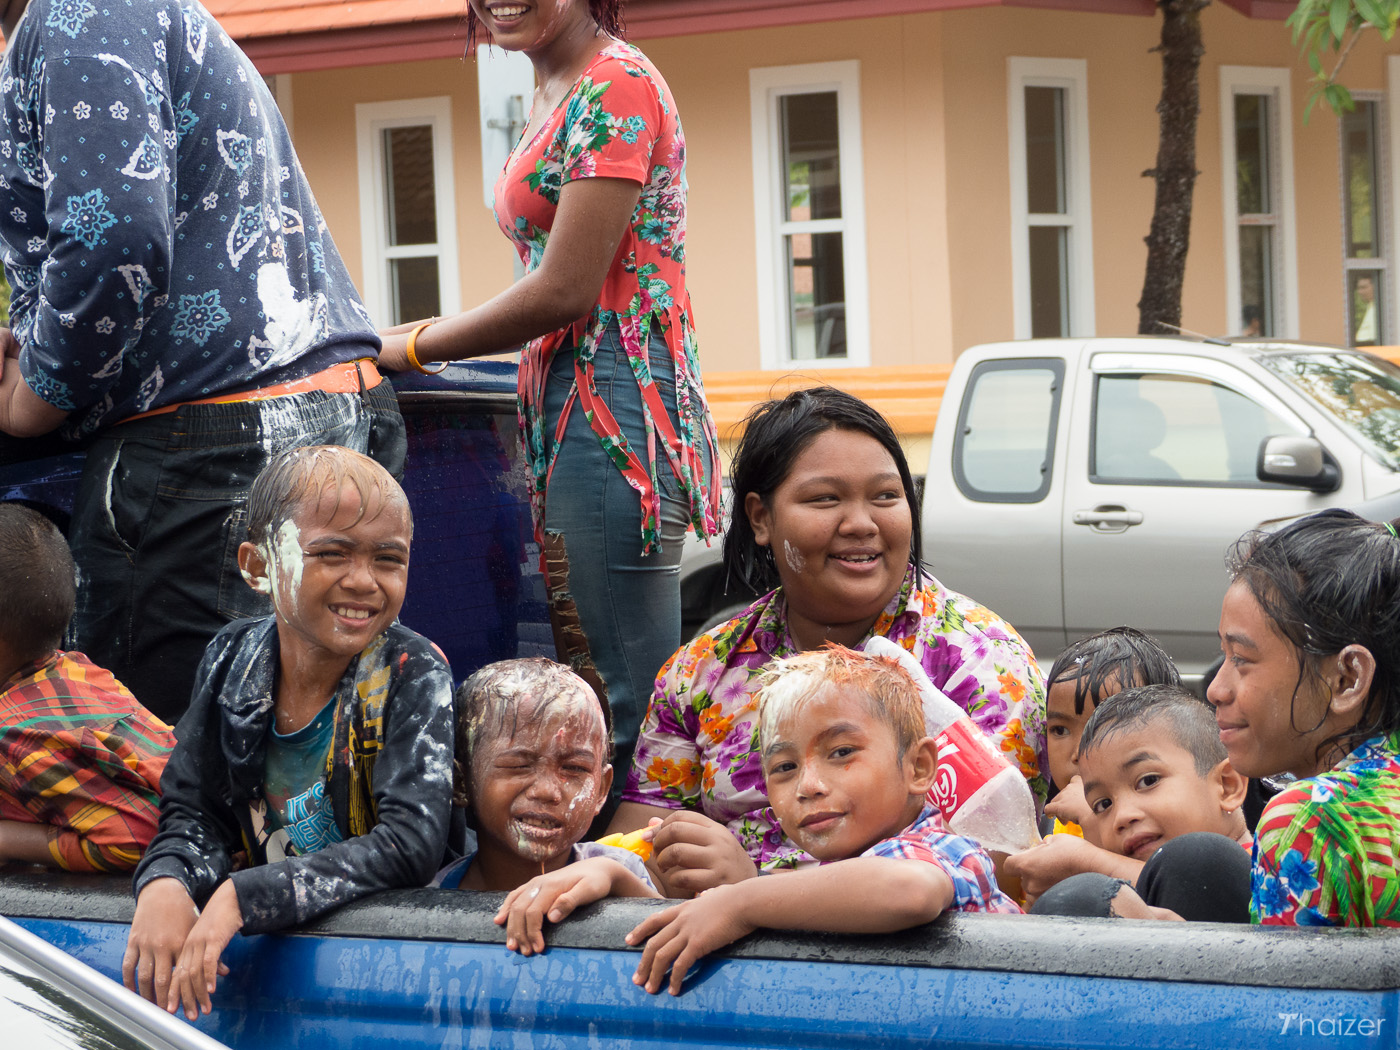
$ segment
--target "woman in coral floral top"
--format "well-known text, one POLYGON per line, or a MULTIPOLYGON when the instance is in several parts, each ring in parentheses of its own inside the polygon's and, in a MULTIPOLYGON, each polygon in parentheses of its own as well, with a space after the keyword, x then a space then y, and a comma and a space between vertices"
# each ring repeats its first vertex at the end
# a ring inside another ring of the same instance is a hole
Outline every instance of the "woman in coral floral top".
POLYGON ((725 544, 727 570, 760 591, 779 585, 740 616, 681 648, 658 677, 613 830, 633 830, 654 817, 667 818, 654 834, 656 867, 671 894, 683 896, 763 870, 811 860, 784 836, 767 803, 757 739, 756 693, 759 676, 772 660, 833 642, 855 647, 876 633, 902 644, 913 653, 939 688, 970 715, 1021 769, 1039 798, 1044 800, 1044 700, 1040 674, 1029 650, 1013 629, 993 613, 923 574, 912 477, 896 436, 881 414, 855 398, 831 388, 815 388, 756 409, 732 466, 736 509, 725 544))
POLYGON ((687 527, 706 537, 717 533, 718 487, 711 484, 718 443, 703 392, 685 271, 686 194, 684 137, 670 89, 646 56, 620 39, 619 0, 531 0, 519 3, 470 0, 471 33, 483 25, 496 45, 528 54, 538 78, 529 120, 495 187, 495 217, 525 263, 526 276, 490 302, 452 318, 407 324, 386 332, 381 365, 411 367, 523 347, 519 373, 519 410, 537 538, 541 545, 561 655, 604 692, 611 710, 617 763, 625 769, 655 672, 680 641, 679 559, 687 527))

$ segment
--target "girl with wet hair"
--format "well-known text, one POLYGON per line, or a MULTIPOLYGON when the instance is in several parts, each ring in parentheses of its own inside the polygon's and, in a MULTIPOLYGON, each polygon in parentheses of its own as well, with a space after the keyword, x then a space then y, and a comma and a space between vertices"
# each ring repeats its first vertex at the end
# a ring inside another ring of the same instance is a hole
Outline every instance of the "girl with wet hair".
POLYGON ((857 649, 876 634, 909 648, 936 686, 972 717, 1044 799, 1042 764, 1044 699, 1039 671, 1021 637, 994 613, 939 583, 922 570, 918 502, 905 454, 890 424, 873 407, 835 388, 818 386, 763 404, 751 415, 733 464, 734 512, 724 547, 729 576, 767 592, 739 616, 683 646, 663 669, 654 690, 620 808, 610 830, 628 832, 665 817, 653 833, 653 871, 665 880, 669 896, 686 896, 747 877, 755 871, 809 864, 813 858, 782 833, 767 802, 755 729, 757 692, 762 674, 774 660, 834 643, 857 649))
POLYGON ((1298 779, 1270 801, 1259 820, 1254 853, 1252 920, 1259 923, 1310 925, 1400 925, 1400 727, 1400 545, 1396 522, 1378 524, 1343 510, 1330 510, 1293 522, 1276 532, 1245 535, 1232 554, 1233 581, 1224 598, 1219 631, 1225 662, 1207 691, 1233 767, 1251 778, 1289 773, 1298 779))

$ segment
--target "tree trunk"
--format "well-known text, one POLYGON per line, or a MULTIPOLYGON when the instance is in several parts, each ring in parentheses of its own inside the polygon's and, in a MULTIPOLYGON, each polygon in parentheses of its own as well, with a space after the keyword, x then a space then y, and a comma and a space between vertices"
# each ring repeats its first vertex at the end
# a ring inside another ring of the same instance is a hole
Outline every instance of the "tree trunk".
POLYGON ((1160 50, 1163 70, 1161 98, 1157 107, 1160 119, 1159 148, 1155 167, 1142 174, 1156 180, 1155 202, 1150 234, 1146 237, 1148 253, 1143 291, 1139 304, 1139 334, 1160 334, 1173 331, 1181 324, 1182 293, 1189 240, 1194 184, 1197 176, 1195 142, 1199 103, 1199 65, 1204 52, 1199 14, 1210 0, 1157 0, 1163 16, 1160 50))

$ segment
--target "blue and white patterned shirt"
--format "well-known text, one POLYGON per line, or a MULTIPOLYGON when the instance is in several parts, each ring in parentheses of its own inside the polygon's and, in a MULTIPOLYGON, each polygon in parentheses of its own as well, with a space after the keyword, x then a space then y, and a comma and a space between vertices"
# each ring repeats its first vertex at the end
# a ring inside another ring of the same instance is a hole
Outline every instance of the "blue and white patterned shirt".
POLYGON ((12 292, 11 324, 22 347, 20 367, 28 385, 46 402, 72 413, 70 429, 85 433, 156 407, 289 381, 379 350, 374 327, 329 236, 270 92, 253 65, 197 0, 31 0, 0 66, 0 247, 12 292))
POLYGON ((954 898, 948 910, 976 911, 1019 914, 1021 910, 1012 899, 998 888, 992 860, 976 841, 947 832, 940 809, 928 801, 915 822, 898 835, 878 842, 864 852, 862 856, 921 861, 937 865, 950 877, 954 888, 954 898))

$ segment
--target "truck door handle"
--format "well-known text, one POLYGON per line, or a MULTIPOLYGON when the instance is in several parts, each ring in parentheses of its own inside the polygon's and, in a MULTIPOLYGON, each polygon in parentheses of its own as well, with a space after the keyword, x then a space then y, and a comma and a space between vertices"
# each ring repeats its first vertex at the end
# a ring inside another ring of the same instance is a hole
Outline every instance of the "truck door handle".
POLYGON ((1122 531, 1129 527, 1141 524, 1144 519, 1142 512, 1130 510, 1121 506, 1102 505, 1091 510, 1074 511, 1072 519, 1074 524, 1091 526, 1104 531, 1122 531))

